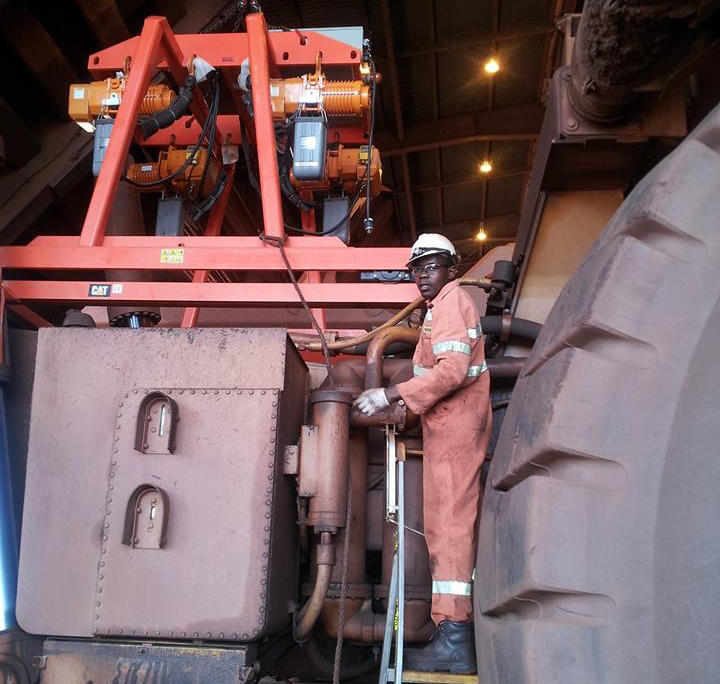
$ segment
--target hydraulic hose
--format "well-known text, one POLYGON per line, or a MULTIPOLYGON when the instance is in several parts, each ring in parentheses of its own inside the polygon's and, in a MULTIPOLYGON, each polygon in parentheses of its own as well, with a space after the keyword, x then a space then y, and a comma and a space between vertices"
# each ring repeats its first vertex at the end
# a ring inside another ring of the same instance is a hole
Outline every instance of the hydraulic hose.
POLYGON ((211 193, 198 205, 194 214, 193 215, 193 219, 197 221, 212 208, 223 193, 227 182, 227 172, 223 169, 211 193))
MULTIPOLYGON (((509 336, 514 337, 519 337, 534 341, 537 337, 542 327, 541 324, 526 319, 516 318, 509 318, 510 322, 509 336)), ((503 316, 486 316, 481 318, 480 323, 483 334, 489 335, 501 334, 503 325, 503 316)))
POLYGON ((194 88, 197 82, 194 75, 188 74, 185 78, 185 82, 184 86, 180 88, 178 94, 173 100, 168 108, 159 111, 149 117, 144 117, 140 119, 139 126, 145 139, 149 138, 159 130, 170 126, 187 112, 191 101, 194 88))
MULTIPOLYGON (((371 331, 357 337, 345 338, 327 342, 328 349, 336 351, 357 347, 369 341, 386 329, 396 325, 406 318, 425 301, 423 297, 418 297, 398 313, 387 321, 371 331)), ((511 324, 510 335, 535 340, 542 325, 524 319, 513 318, 511 324)), ((482 317, 481 322, 482 331, 488 334, 501 334, 502 316, 482 317)), ((479 287, 486 291, 498 288, 498 284, 488 279, 480 279, 462 278, 458 281, 460 285, 479 287)), ((291 336, 299 350, 318 351, 322 349, 320 342, 299 336, 291 336)), ((353 353, 357 353, 353 348, 353 353)))
POLYGON ((321 535, 321 542, 317 548, 317 573, 312 594, 304 606, 298 614, 297 621, 293 629, 293 635, 296 641, 302 642, 307 638, 320 615, 331 579, 335 558, 335 549, 331 534, 324 531, 321 535))

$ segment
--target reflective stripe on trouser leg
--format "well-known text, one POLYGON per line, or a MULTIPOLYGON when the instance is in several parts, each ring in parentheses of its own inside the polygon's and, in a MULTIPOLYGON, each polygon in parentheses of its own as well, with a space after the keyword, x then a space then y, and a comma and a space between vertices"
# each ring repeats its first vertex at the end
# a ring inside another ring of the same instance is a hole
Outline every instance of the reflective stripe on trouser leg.
POLYGON ((437 594, 461 596, 471 596, 472 586, 471 582, 466 582, 455 580, 433 580, 432 585, 432 593, 437 594))

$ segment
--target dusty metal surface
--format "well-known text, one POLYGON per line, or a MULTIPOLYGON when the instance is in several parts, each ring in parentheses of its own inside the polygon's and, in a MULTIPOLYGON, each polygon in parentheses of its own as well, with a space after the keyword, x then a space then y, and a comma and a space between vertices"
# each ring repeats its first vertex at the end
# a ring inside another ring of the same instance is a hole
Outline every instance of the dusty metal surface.
POLYGON ((22 514, 22 493, 24 489, 27 458, 30 419, 31 397, 35 368, 35 356, 37 344, 37 332, 9 328, 8 333, 11 381, 4 391, 6 414, 6 423, 12 484, 15 499, 14 503, 18 522, 22 514))
POLYGON ((285 330, 209 329, 188 331, 152 329, 130 330, 53 329, 40 332, 36 375, 45 379, 34 387, 18 596, 18 620, 27 632, 86 637, 96 633, 177 638, 247 640, 281 628, 289 621, 290 600, 294 597, 295 550, 292 499, 287 482, 280 475, 285 444, 296 443, 304 401, 306 368, 295 351, 288 349, 285 330), (142 453, 136 449, 137 414, 146 396, 158 390, 175 400, 179 414, 174 452, 142 453), (138 515, 130 526, 144 541, 127 544, 127 515, 138 515), (156 525, 165 527, 167 533, 154 537, 156 525), (137 506, 127 506, 137 495, 137 506), (280 553, 283 562, 272 561, 280 553))
POLYGON ((40 663, 43 642, 41 638, 29 635, 18 629, 10 629, 0 634, 0 683, 5 684, 28 684, 37 680, 38 671, 36 665, 40 663))
POLYGON ((89 642, 47 640, 44 645, 40 674, 40 684, 138 684, 142 683, 163 684, 243 684, 254 672, 252 665, 253 651, 246 646, 229 648, 180 646, 137 643, 89 642))
POLYGON ((308 520, 309 524, 314 526, 316 532, 337 530, 345 525, 347 498, 349 416, 352 399, 351 393, 329 390, 318 390, 311 395, 313 410, 313 422, 317 427, 317 491, 315 496, 310 499, 308 520))

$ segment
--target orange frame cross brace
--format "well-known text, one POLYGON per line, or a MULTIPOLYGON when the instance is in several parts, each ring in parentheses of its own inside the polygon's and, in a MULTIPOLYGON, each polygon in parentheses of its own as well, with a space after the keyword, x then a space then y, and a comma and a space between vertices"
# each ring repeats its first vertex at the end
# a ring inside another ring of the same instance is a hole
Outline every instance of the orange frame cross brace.
MULTIPOLYGON (((232 100, 244 111, 218 116, 214 154, 221 160, 222 144, 241 144, 240 116, 250 127, 249 136, 257 145, 260 190, 265 234, 285 241, 285 251, 293 271, 309 273, 300 287, 311 307, 403 307, 417 295, 413 284, 351 283, 322 282, 322 272, 392 271, 405 269, 406 248, 361 248, 345 246, 337 237, 285 237, 270 93, 270 77, 280 76, 282 67, 314 69, 317 52, 322 52, 325 66, 346 67, 358 75, 363 50, 318 31, 268 31, 262 12, 246 16, 247 33, 174 35, 165 17, 148 17, 140 35, 90 56, 88 66, 94 77, 105 78, 122 69, 130 56, 130 72, 107 149, 79 237, 41 236, 25 246, 0 247, 0 263, 7 300, 31 315, 27 305, 36 302, 81 306, 92 303, 187 306, 182 325, 194 326, 201 306, 301 306, 298 296, 291 284, 274 282, 207 283, 208 271, 279 272, 286 269, 278 249, 254 237, 220 236, 225 212, 231 201, 234 166, 228 167, 229 179, 223 194, 210 212, 203 236, 162 237, 150 236, 106 236, 107 224, 132 141, 151 146, 183 140, 195 139, 210 112, 198 88, 194 93, 190 115, 148 140, 136 139, 136 123, 144 95, 157 69, 167 69, 178 84, 183 83, 191 55, 201 56, 222 72, 226 86, 234 85, 243 63, 248 59, 252 83, 253 116, 251 120, 235 91, 232 100), (62 279, 62 271, 96 272, 105 270, 148 272, 175 270, 193 273, 191 282, 139 282, 108 283, 62 279), (45 280, 23 280, 18 274, 25 270, 44 272, 45 280)), ((353 144, 365 142, 365 130, 361 124, 330 128, 332 140, 353 144)), ((313 230, 315 221, 308 216, 302 227, 313 230)))

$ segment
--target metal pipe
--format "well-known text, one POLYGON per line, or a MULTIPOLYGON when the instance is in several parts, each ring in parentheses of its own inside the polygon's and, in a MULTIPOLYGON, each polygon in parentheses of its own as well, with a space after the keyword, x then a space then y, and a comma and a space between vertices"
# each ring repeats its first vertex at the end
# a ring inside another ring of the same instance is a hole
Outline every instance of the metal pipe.
POLYGON ((365 389, 381 387, 383 378, 383 356, 388 346, 393 343, 398 342, 403 342, 411 344, 417 344, 419 337, 419 330, 410 328, 403 326, 394 326, 384 330, 373 339, 368 348, 366 357, 365 378, 365 389))
MULTIPOLYGON (((532 341, 536 340, 543 325, 530 320, 513 317, 508 320, 510 320, 509 336, 514 337, 521 337, 532 341)), ((484 316, 480 318, 480 323, 483 334, 501 334, 503 326, 503 316, 484 316)))
POLYGON ((350 422, 353 427, 379 427, 388 424, 395 424, 401 432, 404 428, 408 420, 408 414, 410 413, 403 402, 397 402, 389 407, 371 416, 367 416, 357 409, 353 407, 350 413, 350 422))
POLYGON ((322 532, 321 537, 321 543, 317 546, 316 555, 317 574, 312 594, 305 605, 297 615, 297 620, 293 630, 293 635, 296 641, 302 641, 306 639, 320 615, 331 580, 333 568, 335 561, 335 548, 332 536, 329 532, 322 532))
POLYGON ((487 360, 488 368, 491 380, 500 379, 516 379, 520 374, 527 359, 526 357, 498 357, 487 360))
MULTIPOLYGON (((372 612, 372 601, 368 599, 364 600, 359 599, 360 608, 353 611, 353 616, 346 620, 343 631, 344 637, 349 640, 367 643, 374 643, 381 642, 384 638, 386 614, 372 612)), ((405 620, 404 641, 409 642, 423 642, 428 640, 435 628, 434 624, 429 617, 430 611, 430 604, 428 600, 420 599, 405 599, 405 620)), ((328 599, 321 615, 322 624, 329 636, 333 637, 337 636, 337 627, 338 599, 328 599)), ((348 608, 346 604, 346 613, 348 608)))
POLYGON ((316 532, 334 531, 345 526, 347 495, 349 421, 352 398, 351 393, 334 390, 318 390, 309 395, 313 413, 313 423, 318 426, 317 483, 317 493, 310 501, 308 523, 314 526, 316 532))
MULTIPOLYGON (((424 297, 418 297, 390 319, 376 328, 362 335, 350 338, 345 338, 327 342, 328 349, 332 351, 338 351, 357 346, 371 340, 383 331, 396 325, 409 316, 413 311, 422 306, 425 301, 424 297)), ((487 292, 504 289, 504 283, 494 282, 489 279, 462 278, 458 280, 460 285, 479 287, 487 292)), ((321 342, 308 340, 306 336, 300 335, 290 335, 294 342, 300 351, 322 351, 321 342)))
POLYGON ((270 237, 284 238, 284 230, 280 183, 276 151, 276 144, 271 102, 269 77, 270 59, 267 41, 267 28, 263 14, 259 12, 247 15, 246 25, 249 54, 249 63, 252 82, 252 97, 254 112, 254 122, 257 145, 259 174, 265 233, 270 237))
MULTIPOLYGON (((360 584, 365 585, 365 541, 367 490, 367 434, 365 430, 351 432, 348 447, 348 455, 353 493, 352 504, 352 525, 347 576, 347 583, 355 588, 360 584)), ((333 572, 332 583, 338 587, 341 580, 342 570, 341 564, 337 563, 333 572)), ((344 528, 336 534, 336 548, 342 549, 345 541, 346 529, 344 528)), ((353 597, 352 591, 348 591, 348 596, 353 597)))

